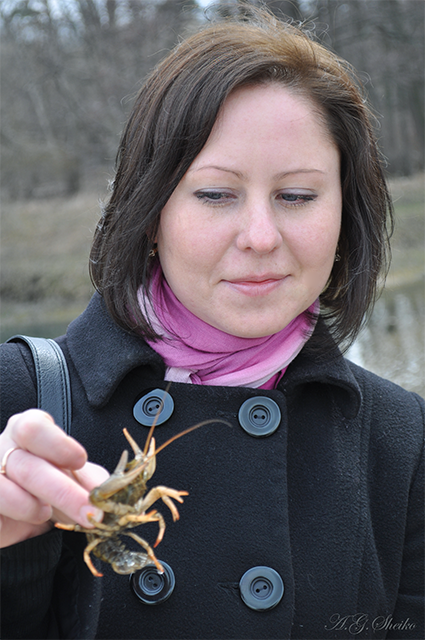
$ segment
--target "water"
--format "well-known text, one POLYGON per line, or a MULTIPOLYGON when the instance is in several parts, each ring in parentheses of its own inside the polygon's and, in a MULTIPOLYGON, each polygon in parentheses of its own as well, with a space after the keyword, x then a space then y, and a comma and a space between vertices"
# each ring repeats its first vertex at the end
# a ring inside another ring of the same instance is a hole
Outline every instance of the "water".
POLYGON ((395 291, 387 289, 377 302, 372 316, 355 343, 346 355, 349 359, 381 376, 389 379, 409 390, 414 391, 425 397, 425 304, 424 287, 422 283, 417 283, 395 291))

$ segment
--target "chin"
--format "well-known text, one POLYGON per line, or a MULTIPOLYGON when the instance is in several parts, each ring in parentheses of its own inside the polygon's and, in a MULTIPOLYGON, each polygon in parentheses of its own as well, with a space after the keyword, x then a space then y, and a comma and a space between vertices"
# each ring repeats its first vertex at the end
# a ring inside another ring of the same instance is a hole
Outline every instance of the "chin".
POLYGON ((255 326, 248 322, 242 322, 236 327, 232 328, 222 329, 226 332, 237 337, 250 339, 261 338, 269 336, 279 332, 287 326, 291 320, 290 320, 285 324, 276 324, 271 325, 266 323, 255 326), (243 329, 242 327, 247 327, 243 329))

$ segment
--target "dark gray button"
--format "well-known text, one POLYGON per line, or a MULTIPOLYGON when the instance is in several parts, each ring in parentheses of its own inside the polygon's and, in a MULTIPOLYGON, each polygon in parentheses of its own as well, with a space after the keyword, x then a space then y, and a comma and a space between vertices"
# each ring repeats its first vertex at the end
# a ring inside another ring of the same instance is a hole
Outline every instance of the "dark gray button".
POLYGON ((264 566, 257 566, 246 571, 239 582, 240 594, 243 601, 249 608, 260 611, 266 611, 276 606, 283 597, 284 587, 283 581, 279 574, 272 568, 264 566))
POLYGON ((151 426, 156 418, 156 424, 159 425, 169 419, 174 409, 174 402, 170 394, 161 389, 154 389, 154 390, 145 395, 136 402, 133 409, 134 418, 141 424, 145 426, 151 426))
POLYGON ((281 412, 278 405, 270 398, 263 396, 256 396, 245 401, 240 408, 238 415, 239 422, 242 428, 250 435, 256 437, 262 437, 271 435, 279 427, 281 420, 281 412))
POLYGON ((160 604, 168 599, 174 590, 175 584, 175 578, 173 570, 167 563, 160 561, 164 569, 164 573, 160 574, 154 565, 148 565, 142 569, 130 575, 130 584, 135 594, 144 604, 153 605, 160 604))

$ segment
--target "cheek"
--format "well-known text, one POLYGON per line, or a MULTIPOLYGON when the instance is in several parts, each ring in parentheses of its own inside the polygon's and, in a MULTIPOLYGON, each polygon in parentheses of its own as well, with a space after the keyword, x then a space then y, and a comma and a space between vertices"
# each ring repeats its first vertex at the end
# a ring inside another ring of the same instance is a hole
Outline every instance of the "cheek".
POLYGON ((193 211, 187 204, 183 203, 180 207, 173 206, 171 210, 167 205, 162 212, 157 238, 158 249, 163 267, 167 263, 169 268, 190 270, 192 278, 196 278, 197 273, 211 270, 219 263, 231 242, 231 232, 228 224, 221 224, 217 221, 213 222, 207 218, 203 218, 197 210, 193 211))
POLYGON ((210 234, 206 235, 192 225, 188 225, 185 220, 177 216, 164 216, 164 225, 161 220, 157 238, 159 257, 162 269, 168 282, 176 294, 182 295, 183 289, 187 294, 190 290, 199 288, 199 281, 205 278, 205 274, 210 271, 214 264, 214 259, 211 254, 215 245, 210 234))
POLYGON ((321 220, 314 224, 302 225, 291 230, 291 244, 294 255, 303 266, 318 269, 331 269, 333 264, 340 232, 340 220, 338 216, 334 218, 321 220))
POLYGON ((175 207, 171 207, 167 206, 162 212, 157 237, 157 242, 159 254, 164 271, 168 263, 175 268, 178 268, 179 263, 187 256, 190 251, 190 233, 184 219, 179 213, 179 209, 175 207))

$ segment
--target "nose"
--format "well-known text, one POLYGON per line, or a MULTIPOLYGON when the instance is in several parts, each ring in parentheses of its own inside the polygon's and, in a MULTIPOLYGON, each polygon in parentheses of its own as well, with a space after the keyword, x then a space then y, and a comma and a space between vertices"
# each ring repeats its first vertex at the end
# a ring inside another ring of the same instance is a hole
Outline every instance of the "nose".
POLYGON ((269 203, 261 202, 246 207, 245 215, 242 216, 241 225, 236 242, 238 249, 245 251, 249 249, 258 254, 267 254, 271 252, 282 244, 283 240, 278 224, 277 214, 269 203))

